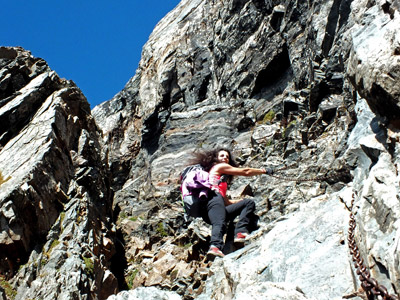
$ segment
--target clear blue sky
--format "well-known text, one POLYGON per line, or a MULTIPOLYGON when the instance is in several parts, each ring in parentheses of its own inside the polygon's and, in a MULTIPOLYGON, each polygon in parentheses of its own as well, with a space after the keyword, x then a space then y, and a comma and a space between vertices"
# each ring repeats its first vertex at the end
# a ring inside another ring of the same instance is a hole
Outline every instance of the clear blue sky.
POLYGON ((142 48, 157 23, 181 1, 177 0, 64 0, 9 0, 2 1, 0 23, 0 46, 20 46, 32 52, 33 56, 42 58, 63 78, 73 80, 86 96, 92 107, 111 98, 122 89, 128 80, 135 74, 140 58, 142 48))

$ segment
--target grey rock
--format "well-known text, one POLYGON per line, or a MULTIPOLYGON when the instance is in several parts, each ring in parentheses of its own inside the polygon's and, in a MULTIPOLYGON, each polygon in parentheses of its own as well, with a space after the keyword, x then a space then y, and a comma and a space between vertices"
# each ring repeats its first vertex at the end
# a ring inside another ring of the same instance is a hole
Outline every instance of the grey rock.
POLYGON ((115 97, 93 109, 91 117, 85 98, 72 82, 61 79, 44 62, 20 48, 0 48, 0 246, 0 268, 17 292, 17 299, 32 297, 48 299, 105 299, 112 294, 118 299, 248 299, 320 299, 365 298, 349 254, 346 236, 350 204, 353 198, 356 224, 355 238, 362 256, 372 275, 392 293, 399 290, 398 199, 399 132, 398 85, 398 1, 274 1, 209 1, 185 0, 158 23, 145 46, 136 73, 115 97), (231 231, 227 235, 226 256, 211 263, 204 259, 209 246, 210 227, 200 219, 184 220, 180 201, 179 175, 194 150, 212 148, 218 145, 231 147, 241 166, 274 168, 273 176, 236 177, 230 188, 232 196, 239 197, 247 189, 256 203, 260 228, 252 233, 245 248, 235 250, 230 243, 231 231))
POLYGON ((218 263, 213 264, 212 269, 214 276, 207 281, 205 294, 200 299, 215 297, 219 299, 224 294, 231 294, 233 299, 242 299, 247 294, 259 295, 254 290, 261 292, 264 288, 268 294, 266 287, 278 282, 283 290, 280 297, 270 299, 285 299, 285 290, 289 299, 297 294, 298 299, 338 299, 354 290, 353 276, 347 252, 345 233, 347 229, 348 213, 338 199, 338 195, 332 194, 331 198, 317 197, 306 204, 300 206, 297 212, 289 214, 269 225, 268 232, 263 234, 262 238, 240 250, 229 255, 218 263), (300 293, 293 293, 297 289, 300 293))
MULTIPOLYGON (((372 99, 367 87, 355 83, 352 66, 358 45, 354 45, 355 32, 353 26, 362 21, 365 3, 361 1, 346 2, 320 1, 310 6, 305 3, 292 2, 274 9, 272 3, 235 2, 224 4, 210 2, 184 1, 158 24, 145 47, 139 70, 123 91, 110 101, 95 109, 94 114, 107 137, 109 132, 127 125, 126 130, 133 132, 128 125, 132 121, 125 121, 112 127, 103 116, 110 114, 109 120, 117 120, 122 111, 127 119, 131 110, 136 112, 136 124, 144 123, 144 130, 131 136, 138 142, 142 133, 142 148, 132 163, 126 186, 138 192, 136 199, 143 199, 142 188, 151 184, 156 195, 167 198, 186 159, 195 148, 209 148, 221 143, 233 147, 240 163, 275 167, 290 166, 286 170, 277 174, 279 178, 254 178, 251 184, 263 224, 271 224, 279 218, 299 219, 304 202, 317 203, 321 197, 333 204, 333 193, 350 190, 348 183, 352 177, 355 190, 368 176, 367 168, 378 162, 381 156, 396 145, 385 145, 385 131, 376 126, 385 120, 376 113, 387 114, 372 105, 373 113, 366 107, 360 110, 364 96, 369 105, 372 99), (270 125, 257 124, 271 108, 277 114, 270 125), (369 126, 376 128, 379 139, 359 138, 369 126), (293 182, 297 180, 319 178, 330 177, 323 182, 293 182), (125 103, 125 107, 118 106, 114 117, 107 107, 125 103), (209 18, 215 11, 220 14, 218 20, 212 24, 209 18), (359 92, 356 111, 352 93, 359 92), (149 92, 151 84, 161 86, 156 92, 149 92), (372 118, 365 122, 363 111, 368 111, 372 118), (146 174, 140 171, 146 166, 151 170, 146 174), (164 62, 157 69, 155 61, 164 62), (166 34, 174 31, 183 33, 174 35, 166 34), (154 73, 159 74, 160 81, 155 80, 154 73), (203 27, 196 24, 201 18, 203 27), (168 110, 167 99, 173 109, 168 110), (151 69, 152 78, 146 78, 151 69), (187 36, 192 38, 188 44, 187 36), (170 90, 170 97, 165 95, 170 90)), ((296 297, 323 298, 328 292, 330 300, 357 292, 342 236, 346 229, 344 223, 337 246, 330 250, 337 254, 340 262, 327 263, 327 267, 347 269, 347 274, 341 274, 335 290, 323 290, 333 285, 329 281, 332 270, 325 273, 321 270, 317 272, 321 289, 313 294, 314 285, 293 267, 293 276, 298 276, 300 293, 289 281, 281 286, 286 294, 280 298, 288 298, 291 292, 296 297)), ((265 279, 257 273, 247 280, 228 278, 218 297, 234 297, 237 285, 241 284, 257 294, 266 287, 272 290, 285 269, 277 266, 265 279)), ((211 276, 206 286, 212 286, 211 291, 197 297, 209 298, 227 269, 223 268, 222 275, 211 276)), ((260 231, 255 236, 254 254, 259 252, 261 237, 269 235, 260 231)), ((332 213, 332 207, 319 211, 316 207, 307 214, 322 218, 325 211, 332 213)), ((282 253, 281 248, 274 248, 274 244, 281 245, 279 239, 267 243, 273 253, 282 253)), ((233 186, 237 190, 251 181, 239 177, 233 186)), ((259 254, 251 258, 245 253, 239 253, 243 260, 253 261, 263 256, 259 254)), ((295 226, 289 225, 281 236, 289 236, 295 226)), ((293 247, 287 247, 289 260, 295 257, 293 247)), ((241 270, 240 262, 232 262, 232 270, 241 270)), ((279 265, 286 260, 277 258, 270 263, 279 265)), ((119 157, 118 151, 110 150, 110 157, 119 157)), ((308 265, 305 257, 298 259, 299 264, 308 265)), ((381 14, 378 4, 370 3, 373 8, 381 14)), ((341 206, 343 223, 348 216, 341 206)), ((207 237, 197 231, 202 240, 207 237)), ((330 230, 323 228, 324 235, 330 230)), ((305 250, 308 255, 314 252, 305 250)), ((229 256, 222 262, 229 261, 229 256)))
MULTIPOLYGON (((399 105, 398 101, 399 95, 398 84, 394 84, 398 79, 400 75, 398 71, 399 57, 395 53, 398 48, 399 42, 397 32, 400 30, 398 10, 393 10, 394 14, 388 14, 378 3, 369 7, 363 7, 362 1, 358 1, 357 7, 354 11, 355 17, 355 24, 351 32, 353 42, 349 62, 349 75, 352 81, 359 92, 367 101, 373 111, 390 119, 397 119, 399 116, 399 105)), ((388 3, 389 6, 394 6, 388 3)))
POLYGON ((178 300, 182 299, 179 295, 173 292, 162 291, 155 289, 157 288, 152 287, 146 288, 142 287, 129 291, 124 291, 118 294, 119 295, 113 295, 106 299, 111 300, 138 300, 142 299, 173 300, 178 300))
POLYGON ((13 76, 23 75, 25 85, 0 108, 0 119, 8 126, 2 126, 2 138, 0 154, 1 189, 0 194, 1 229, 0 240, 1 249, 0 262, 1 273, 7 276, 16 292, 15 299, 25 299, 29 297, 45 299, 68 298, 86 299, 92 292, 102 298, 117 291, 117 279, 105 275, 109 269, 112 255, 113 246, 105 246, 105 239, 113 244, 113 238, 109 222, 106 217, 111 211, 110 191, 106 185, 108 170, 104 168, 100 156, 99 134, 90 113, 89 105, 80 90, 72 83, 60 78, 46 66, 41 74, 35 74, 36 69, 32 62, 41 61, 32 57, 30 53, 19 48, 8 48, 10 53, 16 53, 9 64, 18 63, 20 72, 15 74, 7 68, 1 69, 13 76), (25 75, 29 73, 34 75, 29 82, 25 75), (108 283, 100 286, 101 280, 108 283))

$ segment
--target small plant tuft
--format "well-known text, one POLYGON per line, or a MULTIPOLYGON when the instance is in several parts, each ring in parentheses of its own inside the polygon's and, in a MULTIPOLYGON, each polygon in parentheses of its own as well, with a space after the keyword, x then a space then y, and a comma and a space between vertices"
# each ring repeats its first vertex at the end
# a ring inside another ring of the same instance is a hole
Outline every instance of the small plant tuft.
POLYGON ((47 264, 48 260, 48 258, 45 254, 45 257, 44 255, 40 261, 40 266, 43 267, 47 264))
POLYGON ((183 245, 182 244, 180 245, 177 246, 184 249, 187 249, 193 246, 193 244, 189 242, 190 243, 187 243, 183 245))
POLYGON ((272 146, 274 143, 273 139, 270 139, 266 141, 265 146, 268 147, 272 146))
POLYGON ((118 216, 117 223, 120 224, 122 220, 126 219, 127 217, 128 219, 128 215, 125 213, 127 212, 121 211, 118 216))
POLYGON ((64 211, 60 213, 60 227, 61 233, 63 230, 63 229, 62 225, 63 221, 65 218, 65 212, 64 211))
POLYGON ((83 257, 83 258, 85 265, 85 270, 86 274, 91 275, 93 276, 94 274, 94 264, 91 258, 83 257))
POLYGON ((163 237, 169 236, 168 235, 164 227, 164 226, 163 222, 161 222, 157 224, 157 228, 156 229, 157 233, 163 237))
POLYGON ((136 269, 131 270, 125 277, 125 280, 129 290, 132 289, 135 277, 136 277, 139 271, 136 269))
POLYGON ((43 251, 43 257, 41 261, 41 264, 42 266, 46 264, 54 247, 56 247, 60 242, 60 241, 56 239, 54 240, 53 240, 49 247, 48 251, 44 251, 44 248, 43 251))
POLYGON ((272 121, 275 117, 275 112, 273 110, 269 110, 264 116, 262 123, 265 124, 272 121))
POLYGON ((11 284, 7 281, 5 279, 3 276, 0 276, 0 285, 4 290, 7 297, 7 299, 15 299, 16 295, 17 295, 17 291, 12 288, 11 284))
POLYGON ((60 241, 56 239, 54 239, 49 248, 49 251, 48 251, 50 254, 54 247, 56 247, 59 243, 60 245, 60 241))

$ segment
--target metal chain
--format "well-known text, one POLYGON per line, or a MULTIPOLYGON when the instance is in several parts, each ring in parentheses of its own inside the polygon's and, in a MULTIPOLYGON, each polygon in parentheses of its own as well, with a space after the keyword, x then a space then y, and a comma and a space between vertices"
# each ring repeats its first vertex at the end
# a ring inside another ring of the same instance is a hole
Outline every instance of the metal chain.
POLYGON ((333 175, 325 176, 318 176, 311 178, 305 178, 301 179, 301 178, 288 177, 284 177, 276 175, 269 175, 277 179, 285 181, 303 182, 322 181, 330 179, 336 176, 336 174, 333 175))
POLYGON ((362 287, 366 293, 369 300, 375 299, 375 296, 381 296, 383 300, 400 300, 400 299, 397 295, 389 294, 386 288, 382 285, 380 285, 376 279, 372 278, 369 271, 365 265, 363 260, 361 257, 359 249, 357 245, 354 237, 354 233, 356 225, 355 217, 353 213, 354 193, 353 194, 351 204, 349 209, 350 213, 350 217, 348 235, 348 243, 350 251, 356 270, 357 274, 361 282, 362 287))
POLYGON ((304 179, 299 178, 289 177, 285 176, 285 177, 277 175, 275 175, 276 172, 280 172, 288 169, 292 167, 293 167, 293 165, 291 166, 286 166, 278 169, 274 171, 274 174, 269 175, 277 179, 285 181, 303 182, 322 181, 327 180, 336 177, 338 172, 328 176, 316 176, 312 178, 302 178, 304 179))
MULTIPOLYGON (((355 217, 353 213, 354 197, 354 192, 352 198, 350 208, 345 204, 346 208, 350 211, 350 217, 348 235, 348 241, 350 252, 353 261, 356 269, 357 274, 361 282, 362 287, 366 293, 369 300, 373 300, 377 296, 381 296, 383 300, 400 300, 399 296, 391 294, 389 294, 387 288, 384 286, 379 284, 377 280, 371 277, 370 273, 361 257, 359 249, 357 245, 354 237, 354 233, 356 225, 355 217)), ((311 181, 321 181, 333 178, 338 174, 334 174, 327 176, 317 176, 313 178, 304 179, 300 179, 291 177, 284 177, 272 174, 271 176, 278 179, 288 181, 302 182, 311 181)), ((290 166, 285 166, 285 167, 275 170, 275 172, 279 172, 290 168, 290 166)))

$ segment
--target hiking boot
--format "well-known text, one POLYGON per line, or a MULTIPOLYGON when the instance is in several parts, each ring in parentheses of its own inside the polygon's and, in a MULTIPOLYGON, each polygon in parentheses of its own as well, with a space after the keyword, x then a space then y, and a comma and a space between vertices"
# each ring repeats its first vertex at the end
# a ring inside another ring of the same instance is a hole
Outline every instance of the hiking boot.
POLYGON ((215 246, 211 245, 208 251, 206 256, 207 260, 212 261, 217 257, 219 257, 223 258, 225 256, 221 250, 215 246))
POLYGON ((258 224, 259 220, 259 216, 254 214, 254 212, 250 218, 249 224, 248 224, 247 228, 249 232, 250 233, 258 229, 259 229, 260 226, 258 224))
POLYGON ((240 248, 244 247, 245 242, 247 237, 248 237, 248 233, 242 232, 244 233, 237 233, 234 239, 234 243, 235 247, 240 248))

